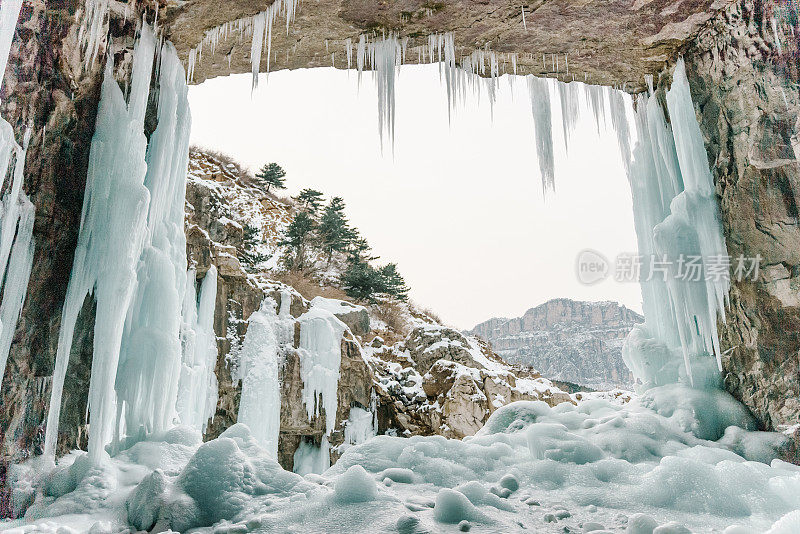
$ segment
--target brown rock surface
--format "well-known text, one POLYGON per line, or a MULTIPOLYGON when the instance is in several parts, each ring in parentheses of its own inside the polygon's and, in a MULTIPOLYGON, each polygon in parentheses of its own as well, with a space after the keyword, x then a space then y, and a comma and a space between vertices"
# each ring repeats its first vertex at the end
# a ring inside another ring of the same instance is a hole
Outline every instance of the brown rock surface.
MULTIPOLYGON (((270 70, 331 66, 333 53, 335 67, 346 68, 345 38, 356 43, 361 32, 394 33, 410 38, 409 46, 426 45, 428 34, 453 32, 458 55, 463 56, 487 46, 498 52, 518 54, 518 73, 557 76, 564 81, 575 79, 596 84, 625 86, 632 91, 644 90, 644 74, 659 72, 669 58, 697 32, 725 2, 720 0, 537 0, 531 3, 510 3, 504 0, 404 0, 389 2, 374 0, 300 0, 296 18, 286 31, 284 17, 278 17, 274 26, 270 70), (558 69, 554 64, 551 54, 558 56, 558 69)), ((167 32, 183 58, 187 58, 190 49, 198 45, 206 31, 216 26, 263 11, 272 2, 261 0, 238 0, 221 3, 214 0, 194 0, 166 10, 167 32)), ((218 44, 214 53, 204 46, 202 62, 196 68, 194 81, 232 73, 250 72, 250 40, 233 37, 218 44)), ((262 58, 262 71, 266 70, 266 50, 262 58)), ((417 55, 415 51, 408 58, 416 63, 417 55)))

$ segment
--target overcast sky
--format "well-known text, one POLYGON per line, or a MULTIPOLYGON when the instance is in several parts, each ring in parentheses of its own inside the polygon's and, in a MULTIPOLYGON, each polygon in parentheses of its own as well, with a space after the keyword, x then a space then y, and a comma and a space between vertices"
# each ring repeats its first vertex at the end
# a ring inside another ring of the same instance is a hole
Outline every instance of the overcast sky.
POLYGON ((501 82, 493 117, 486 93, 471 100, 448 121, 446 94, 436 66, 402 66, 397 84, 395 155, 388 144, 381 152, 377 122, 377 97, 371 73, 365 73, 359 88, 356 73, 326 68, 273 72, 251 96, 249 74, 218 78, 189 89, 193 118, 192 143, 224 152, 254 169, 274 160, 286 169, 290 195, 308 186, 345 199, 348 215, 383 261, 395 261, 410 287, 412 300, 437 312, 447 323, 465 329, 494 316, 514 317, 551 298, 564 297, 585 300, 615 300, 641 311, 641 294, 637 284, 608 280, 592 286, 581 285, 575 274, 575 260, 581 249, 595 249, 609 258, 636 251, 630 192, 612 129, 597 134, 594 119, 584 112, 570 141, 569 158, 563 146, 559 106, 552 107, 556 148, 556 192, 543 199, 528 93, 524 78, 519 78, 512 91, 505 75, 501 82))

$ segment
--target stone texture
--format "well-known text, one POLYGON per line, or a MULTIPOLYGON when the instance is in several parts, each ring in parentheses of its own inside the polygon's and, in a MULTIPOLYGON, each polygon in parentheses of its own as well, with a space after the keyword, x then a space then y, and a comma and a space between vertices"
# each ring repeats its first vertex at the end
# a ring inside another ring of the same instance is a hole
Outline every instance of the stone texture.
POLYGON ((549 379, 566 381, 596 389, 611 389, 617 387, 632 389, 632 376, 622 360, 621 349, 625 338, 634 324, 643 322, 643 317, 625 307, 613 302, 583 302, 566 299, 554 299, 527 311, 522 317, 510 319, 493 318, 476 326, 470 333, 486 339, 497 353, 510 363, 530 366, 549 379))
POLYGON ((756 280, 747 279, 732 285, 727 320, 720 327, 726 388, 752 410, 764 428, 773 429, 800 423, 800 234, 798 206, 800 199, 800 170, 796 151, 800 120, 800 97, 797 90, 798 74, 798 42, 786 37, 779 48, 769 20, 775 15, 783 34, 789 36, 787 24, 798 24, 788 17, 789 12, 775 3, 740 0, 727 7, 699 37, 686 54, 687 71, 719 198, 728 251, 733 256, 762 257, 762 268, 756 280))

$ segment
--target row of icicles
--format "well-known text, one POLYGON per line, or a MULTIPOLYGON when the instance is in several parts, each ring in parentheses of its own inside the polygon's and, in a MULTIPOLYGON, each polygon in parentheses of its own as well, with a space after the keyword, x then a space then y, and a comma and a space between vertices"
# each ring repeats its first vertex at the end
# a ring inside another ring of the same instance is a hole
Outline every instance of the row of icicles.
MULTIPOLYGON (((364 69, 371 70, 377 87, 379 135, 382 147, 386 137, 394 147, 395 115, 395 86, 397 71, 401 65, 415 59, 418 64, 438 63, 441 77, 446 85, 449 117, 459 105, 463 105, 469 93, 480 95, 485 88, 491 106, 496 100, 497 85, 502 74, 511 74, 508 79, 511 84, 518 73, 519 54, 496 52, 487 45, 466 56, 458 56, 452 32, 428 35, 427 44, 409 47, 409 38, 390 33, 378 36, 361 34, 356 42, 349 38, 342 41, 347 69, 357 68, 360 83, 364 69)), ((564 128, 564 141, 568 149, 568 138, 574 130, 579 112, 579 93, 581 85, 599 126, 606 118, 606 100, 609 104, 612 123, 621 138, 628 137, 622 93, 611 88, 578 83, 565 83, 558 80, 563 65, 566 77, 575 82, 575 75, 569 73, 569 54, 542 54, 543 69, 552 69, 556 77, 539 78, 528 74, 528 85, 537 137, 536 145, 544 192, 552 191, 554 187, 554 159, 551 129, 550 93, 555 94, 560 103, 564 128)), ((241 43, 251 38, 251 66, 253 90, 257 87, 263 52, 266 47, 266 73, 270 70, 272 32, 275 20, 279 14, 285 17, 287 34, 296 12, 298 0, 276 0, 267 10, 252 16, 230 21, 207 31, 199 44, 189 52, 186 68, 188 83, 193 81, 196 66, 202 61, 204 50, 214 54, 219 45, 234 37, 241 43)), ((332 66, 336 65, 335 52, 331 52, 329 41, 325 40, 326 51, 330 53, 332 66)), ((627 160, 630 152, 623 149, 623 159, 627 160)), ((228 53, 229 67, 232 58, 228 53)))

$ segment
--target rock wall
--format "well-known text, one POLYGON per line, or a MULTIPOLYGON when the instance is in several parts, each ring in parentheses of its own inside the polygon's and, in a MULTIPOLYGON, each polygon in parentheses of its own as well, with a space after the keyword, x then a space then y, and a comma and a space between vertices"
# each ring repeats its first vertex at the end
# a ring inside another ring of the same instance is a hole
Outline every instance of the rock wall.
MULTIPOLYGON (((40 453, 43 442, 43 425, 47 410, 61 313, 78 233, 89 152, 100 89, 100 65, 83 67, 73 15, 79 3, 75 0, 54 4, 41 0, 24 2, 13 42, 0 100, 0 113, 14 127, 18 143, 22 144, 25 130, 29 127, 32 131, 25 164, 24 189, 36 207, 34 234, 35 254, 27 297, 17 327, 0 392, 0 516, 6 515, 8 500, 4 496, 8 464, 40 453)), ((91 303, 87 303, 76 329, 76 342, 70 359, 76 363, 67 378, 64 400, 64 413, 69 415, 62 419, 62 449, 78 445, 83 438, 83 415, 86 410, 87 375, 83 372, 90 364, 93 312, 91 303)))
POLYGON ((687 71, 717 190, 729 255, 762 258, 759 276, 732 284, 727 320, 720 327, 726 388, 751 409, 765 429, 775 429, 800 423, 800 221, 797 208, 800 201, 800 138, 800 96, 797 85, 799 68, 797 13, 789 2, 737 0, 716 17, 685 52, 687 71))

